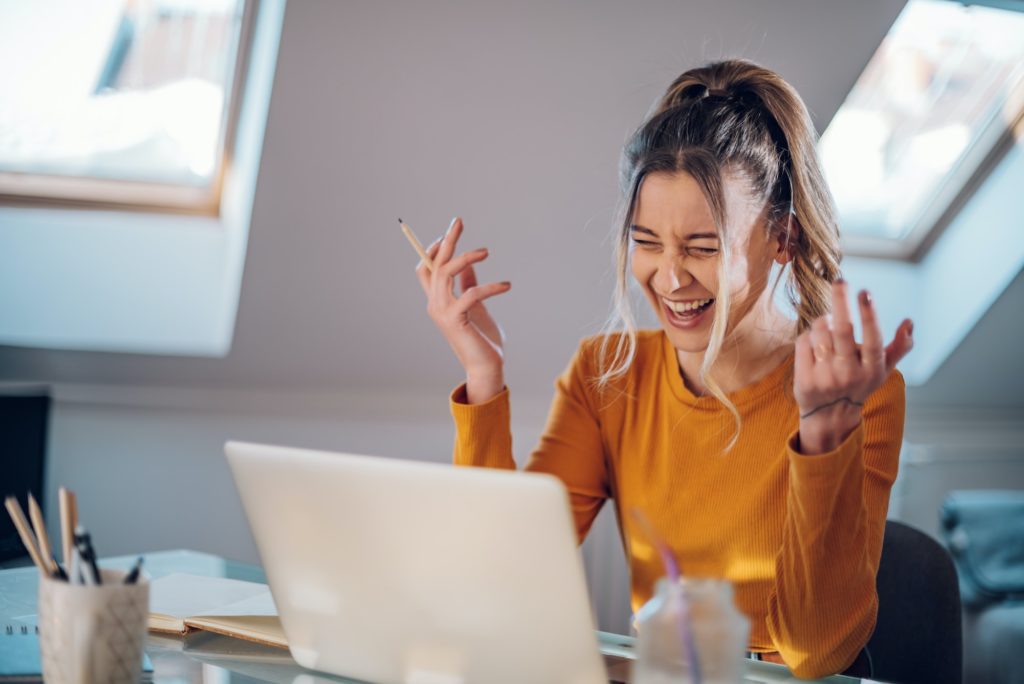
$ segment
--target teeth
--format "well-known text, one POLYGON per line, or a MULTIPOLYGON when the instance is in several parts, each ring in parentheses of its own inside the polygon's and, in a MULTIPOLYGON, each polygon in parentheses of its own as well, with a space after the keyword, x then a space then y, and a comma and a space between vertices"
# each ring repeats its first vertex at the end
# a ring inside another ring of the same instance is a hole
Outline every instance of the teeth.
POLYGON ((713 300, 709 298, 703 300, 699 300, 691 302, 675 302, 667 300, 663 300, 671 310, 678 314, 697 309, 707 304, 713 300))

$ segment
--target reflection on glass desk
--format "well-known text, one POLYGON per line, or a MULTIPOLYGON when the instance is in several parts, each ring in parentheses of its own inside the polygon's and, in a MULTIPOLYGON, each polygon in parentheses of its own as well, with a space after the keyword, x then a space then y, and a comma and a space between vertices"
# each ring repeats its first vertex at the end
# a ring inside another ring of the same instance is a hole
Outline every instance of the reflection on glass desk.
MULTIPOLYGON (((207 632, 196 632, 182 638, 148 634, 146 651, 154 665, 152 681, 162 684, 218 684, 260 682, 307 684, 357 681, 308 671, 296 664, 287 651, 207 632)), ((259 582, 267 582, 260 567, 228 560, 209 554, 191 551, 168 551, 145 554, 145 572, 153 579, 178 572, 259 582)), ((27 626, 32 629, 36 624, 36 598, 38 587, 38 573, 33 566, 0 570, 0 625, 27 626)), ((632 638, 599 633, 612 681, 627 682, 631 654, 632 638)), ((772 684, 780 682, 807 682, 793 677, 785 667, 771 663, 750 661, 744 681, 750 684, 772 684)), ((134 563, 136 555, 101 560, 100 566, 127 570, 134 563)), ((866 684, 870 681, 834 675, 817 681, 823 684, 866 684)))

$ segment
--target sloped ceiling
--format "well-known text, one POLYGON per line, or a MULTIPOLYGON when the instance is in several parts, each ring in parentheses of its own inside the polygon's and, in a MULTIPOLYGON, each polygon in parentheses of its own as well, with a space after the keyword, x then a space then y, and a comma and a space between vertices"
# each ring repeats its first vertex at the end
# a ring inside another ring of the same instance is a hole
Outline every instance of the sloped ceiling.
MULTIPOLYGON (((908 403, 916 407, 938 407, 952 405, 1024 411, 1024 300, 1024 272, 1021 271, 929 381, 922 385, 908 389, 908 403)), ((970 283, 963 283, 963 287, 970 287, 970 283)))

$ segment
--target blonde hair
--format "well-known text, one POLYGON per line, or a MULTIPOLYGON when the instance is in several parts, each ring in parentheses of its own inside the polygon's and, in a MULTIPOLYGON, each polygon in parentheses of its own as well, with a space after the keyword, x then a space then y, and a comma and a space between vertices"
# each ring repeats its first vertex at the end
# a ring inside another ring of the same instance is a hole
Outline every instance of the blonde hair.
POLYGON ((724 171, 737 172, 746 180, 753 195, 768 204, 768 230, 781 235, 792 255, 791 267, 780 272, 775 284, 786 274, 786 293, 798 316, 797 333, 805 331, 815 319, 830 311, 830 284, 839 277, 840 248, 835 208, 814 148, 816 136, 809 114, 797 91, 774 72, 745 60, 728 60, 689 70, 677 77, 624 147, 620 171, 622 201, 615 241, 616 284, 611 311, 599 351, 597 385, 602 391, 628 370, 636 354, 637 331, 629 296, 629 237, 641 184, 650 173, 686 173, 694 178, 705 197, 719 233, 722 258, 718 260, 720 286, 708 345, 700 372, 701 382, 733 415, 737 429, 725 451, 734 446, 741 428, 740 414, 710 373, 725 340, 730 305, 725 268, 729 255, 722 180, 724 171), (800 229, 792 235, 793 215, 800 229))

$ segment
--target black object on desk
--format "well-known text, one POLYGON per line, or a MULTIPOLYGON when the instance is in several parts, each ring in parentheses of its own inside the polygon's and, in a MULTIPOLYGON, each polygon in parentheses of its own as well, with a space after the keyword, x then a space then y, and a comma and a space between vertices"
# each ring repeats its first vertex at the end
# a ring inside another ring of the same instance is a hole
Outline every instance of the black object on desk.
MULTIPOLYGON (((16 395, 8 394, 0 395, 0 444, 4 445, 0 453, 0 470, 3 474, 3 485, 6 491, 0 492, 0 496, 15 495, 24 510, 28 507, 27 492, 31 492, 37 499, 42 499, 45 445, 50 399, 43 388, 35 388, 16 395)), ((26 556, 25 549, 11 520, 5 515, 0 517, 0 561, 26 556)))

